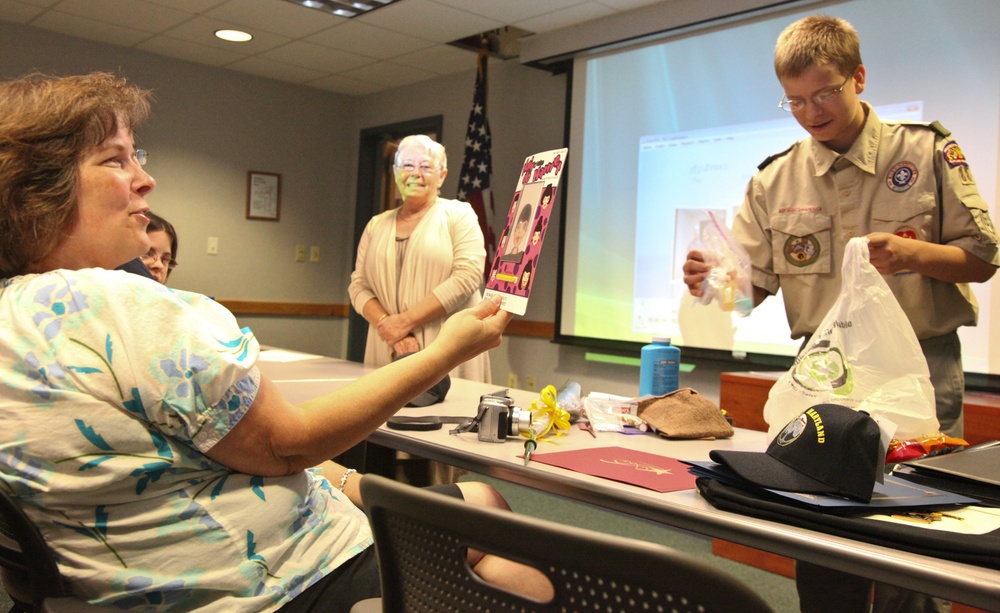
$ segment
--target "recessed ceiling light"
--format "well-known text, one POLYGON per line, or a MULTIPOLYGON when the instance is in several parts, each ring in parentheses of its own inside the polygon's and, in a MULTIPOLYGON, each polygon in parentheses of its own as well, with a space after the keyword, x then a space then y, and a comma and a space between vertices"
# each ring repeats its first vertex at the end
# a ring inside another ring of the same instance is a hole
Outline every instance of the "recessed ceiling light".
POLYGON ((392 3, 397 0, 285 0, 288 2, 334 14, 342 17, 351 18, 392 3))
POLYGON ((221 29, 214 32, 215 36, 223 40, 231 42, 245 42, 250 41, 253 37, 248 33, 243 31, 230 29, 221 29))

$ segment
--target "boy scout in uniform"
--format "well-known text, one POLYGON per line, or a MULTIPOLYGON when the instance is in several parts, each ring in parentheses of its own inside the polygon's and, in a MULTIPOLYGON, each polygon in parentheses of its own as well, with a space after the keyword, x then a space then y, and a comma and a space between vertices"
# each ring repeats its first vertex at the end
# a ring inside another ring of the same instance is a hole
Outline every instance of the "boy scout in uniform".
MULTIPOLYGON (((843 19, 813 15, 790 25, 779 37, 775 53, 775 71, 785 92, 779 106, 792 114, 810 136, 764 161, 750 182, 732 231, 751 256, 754 305, 781 289, 793 338, 810 337, 839 296, 841 265, 847 242, 853 237, 868 236, 870 261, 883 276, 911 322, 926 358, 935 391, 938 417, 942 431, 961 437, 964 379, 957 327, 977 324, 978 305, 967 283, 989 281, 1000 264, 997 233, 962 151, 947 129, 936 123, 883 122, 859 96, 864 90, 866 77, 856 30, 843 19)), ((800 564, 797 572, 802 610, 813 610, 812 598, 829 602, 836 611, 851 610, 829 591, 835 585, 870 586, 869 580, 800 564), (816 569, 823 582, 806 587, 807 577, 816 569)), ((691 251, 684 265, 685 282, 693 295, 700 296, 709 265, 701 252, 691 251)), ((900 606, 900 598, 923 600, 923 605, 908 600, 903 611, 947 609, 943 601, 897 590, 890 606, 900 606)), ((876 611, 883 598, 892 589, 880 585, 876 592, 876 611)), ((857 599, 859 610, 867 610, 867 591, 857 599)))

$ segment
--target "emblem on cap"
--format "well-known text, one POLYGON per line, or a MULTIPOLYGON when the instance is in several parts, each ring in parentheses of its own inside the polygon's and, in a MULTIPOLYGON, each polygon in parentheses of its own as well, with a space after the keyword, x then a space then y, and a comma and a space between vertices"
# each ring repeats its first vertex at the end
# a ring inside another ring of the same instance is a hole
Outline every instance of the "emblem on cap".
POLYGON ((913 229, 907 226, 902 226, 895 231, 895 235, 902 238, 913 239, 917 239, 917 232, 913 229))
POLYGON ((775 441, 778 445, 783 446, 789 445, 799 438, 804 431, 807 425, 807 420, 805 412, 798 417, 789 422, 781 431, 776 438, 775 441))
POLYGON ((792 236, 787 239, 784 246, 784 255, 787 262, 796 267, 805 267, 811 265, 818 259, 821 250, 819 242, 812 234, 805 236, 792 236))
POLYGON ((888 172, 886 178, 887 185, 892 191, 899 192, 903 192, 909 189, 915 183, 918 173, 916 166, 912 162, 904 161, 893 166, 888 172))

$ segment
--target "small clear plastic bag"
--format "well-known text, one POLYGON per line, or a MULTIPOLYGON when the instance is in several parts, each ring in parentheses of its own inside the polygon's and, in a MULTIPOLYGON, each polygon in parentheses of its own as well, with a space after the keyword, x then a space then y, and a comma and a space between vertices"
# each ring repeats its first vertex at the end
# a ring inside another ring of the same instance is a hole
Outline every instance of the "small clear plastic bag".
POLYGON ((717 300, 722 310, 736 313, 741 316, 747 316, 753 308, 753 296, 750 276, 751 270, 750 260, 746 251, 733 237, 729 230, 719 223, 711 211, 705 211, 712 222, 702 229, 700 244, 693 246, 704 254, 706 263, 712 267, 703 284, 703 294, 700 299, 701 304, 708 304, 713 300, 717 300))

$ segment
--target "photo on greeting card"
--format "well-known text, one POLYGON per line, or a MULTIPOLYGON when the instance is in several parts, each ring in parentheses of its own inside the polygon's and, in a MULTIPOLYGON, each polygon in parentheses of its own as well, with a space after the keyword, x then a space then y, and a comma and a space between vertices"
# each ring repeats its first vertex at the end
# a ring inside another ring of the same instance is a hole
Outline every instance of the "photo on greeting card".
POLYGON ((539 256, 552 210, 555 205, 559 182, 564 166, 568 149, 563 148, 532 155, 525 159, 508 212, 507 222, 501 234, 486 286, 485 297, 500 296, 502 301, 501 309, 521 316, 525 313, 530 290, 538 265, 539 256))

